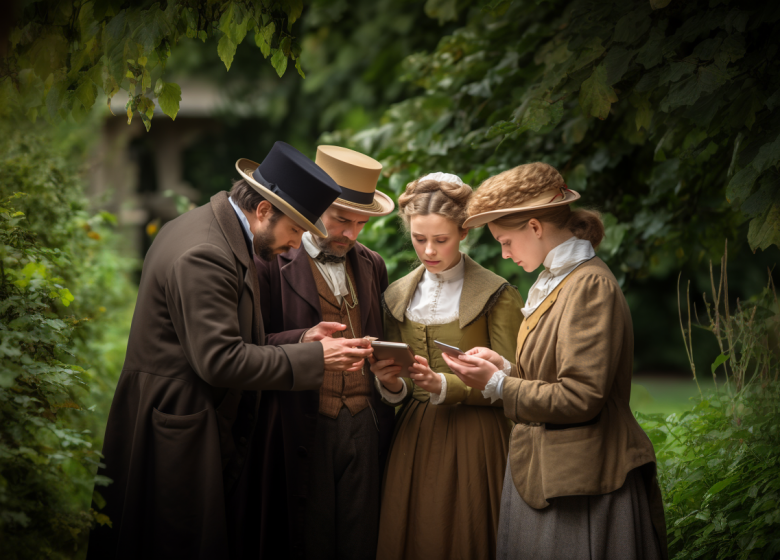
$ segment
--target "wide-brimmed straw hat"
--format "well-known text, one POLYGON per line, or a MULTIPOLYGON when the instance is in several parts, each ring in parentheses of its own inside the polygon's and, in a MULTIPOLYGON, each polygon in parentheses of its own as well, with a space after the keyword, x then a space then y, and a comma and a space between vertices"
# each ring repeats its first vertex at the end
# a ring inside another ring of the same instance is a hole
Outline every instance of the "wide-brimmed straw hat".
POLYGON ((327 238, 327 231, 321 219, 323 213, 341 193, 340 187, 325 171, 296 149, 283 142, 276 142, 261 164, 245 158, 239 159, 236 163, 236 168, 243 178, 268 201, 303 228, 321 238, 327 238))
POLYGON ((469 217, 463 224, 463 228, 469 228, 481 226, 502 217, 512 214, 528 214, 536 211, 563 205, 567 205, 581 198, 578 192, 569 189, 565 184, 563 187, 555 188, 526 201, 517 207, 498 209, 480 213, 469 217))
POLYGON ((338 198, 334 201, 333 206, 357 212, 371 216, 383 216, 391 213, 394 209, 394 203, 388 196, 376 189, 377 182, 382 169, 381 163, 362 153, 343 147, 327 145, 318 146, 315 162, 332 177, 342 190, 338 198))

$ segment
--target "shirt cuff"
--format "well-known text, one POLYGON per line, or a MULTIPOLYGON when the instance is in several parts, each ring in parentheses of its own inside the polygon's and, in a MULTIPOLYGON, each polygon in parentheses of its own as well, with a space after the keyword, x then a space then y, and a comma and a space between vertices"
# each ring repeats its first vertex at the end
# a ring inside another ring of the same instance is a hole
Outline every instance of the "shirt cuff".
POLYGON ((482 393, 483 397, 491 400, 491 404, 502 398, 503 381, 508 375, 502 370, 497 370, 491 377, 482 393))
POLYGON ((430 392, 430 403, 435 405, 440 404, 444 402, 446 398, 447 388, 447 383, 446 376, 441 373, 436 374, 439 375, 441 380, 441 392, 437 395, 430 392))
POLYGON ((403 387, 401 391, 397 393, 393 393, 386 389, 376 377, 375 379, 376 385, 379 392, 383 399, 392 404, 397 404, 404 400, 407 394, 407 388, 406 383, 402 382, 403 387))
POLYGON ((303 343, 303 340, 306 334, 310 329, 307 329, 303 331, 299 339, 299 343, 303 343))

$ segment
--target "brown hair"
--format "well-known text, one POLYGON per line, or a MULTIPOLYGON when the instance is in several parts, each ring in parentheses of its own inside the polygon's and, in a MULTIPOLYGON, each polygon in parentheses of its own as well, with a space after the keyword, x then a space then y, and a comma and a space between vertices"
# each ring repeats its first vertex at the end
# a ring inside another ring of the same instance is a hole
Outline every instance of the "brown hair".
POLYGON ((473 193, 471 187, 467 185, 429 179, 423 180, 418 179, 408 184, 405 191, 398 199, 399 209, 399 215, 408 229, 411 216, 420 215, 438 214, 454 222, 460 229, 467 218, 467 205, 473 193))
MULTIPOLYGON (((261 202, 265 201, 272 202, 264 197, 244 179, 239 179, 233 183, 229 196, 238 207, 247 212, 254 213, 261 202)), ((270 217, 272 224, 281 217, 282 212, 271 202, 272 212, 270 217)))
MULTIPOLYGON (((469 216, 500 209, 518 207, 524 203, 547 192, 559 190, 566 186, 563 177, 555 168, 546 163, 536 162, 515 167, 485 180, 476 191, 469 204, 468 211, 469 216)), ((523 229, 532 218, 552 224, 560 229, 569 229, 576 238, 590 241, 594 248, 598 248, 605 235, 604 227, 599 212, 580 209, 572 211, 569 204, 504 216, 493 221, 497 226, 507 229, 523 229)))

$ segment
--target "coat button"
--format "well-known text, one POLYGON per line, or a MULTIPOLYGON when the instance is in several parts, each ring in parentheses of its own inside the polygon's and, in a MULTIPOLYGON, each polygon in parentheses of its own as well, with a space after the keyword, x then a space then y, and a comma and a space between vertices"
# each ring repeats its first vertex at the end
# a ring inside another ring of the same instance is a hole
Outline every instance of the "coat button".
POLYGON ((344 402, 346 402, 347 398, 344 394, 343 396, 342 394, 341 399, 344 402))
POLYGON ((240 445, 246 445, 247 441, 247 438, 245 437, 240 437, 239 440, 238 439, 240 445))
POLYGON ((300 458, 306 458, 308 455, 307 449, 303 446, 299 446, 297 449, 297 453, 300 458))

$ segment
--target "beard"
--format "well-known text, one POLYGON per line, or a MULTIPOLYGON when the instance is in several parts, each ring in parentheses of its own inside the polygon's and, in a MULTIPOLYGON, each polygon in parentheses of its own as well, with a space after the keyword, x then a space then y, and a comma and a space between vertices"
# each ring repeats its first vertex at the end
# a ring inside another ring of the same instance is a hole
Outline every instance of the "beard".
POLYGON ((277 254, 283 253, 291 249, 290 245, 280 246, 276 246, 276 238, 272 227, 265 231, 259 231, 254 235, 253 242, 253 248, 256 255, 261 259, 268 262, 272 261, 277 254))
POLYGON ((340 258, 345 256, 356 244, 356 240, 351 240, 345 237, 334 237, 330 236, 324 239, 314 236, 313 238, 316 244, 320 249, 325 254, 340 258), (346 246, 335 246, 334 243, 342 243, 346 246))

